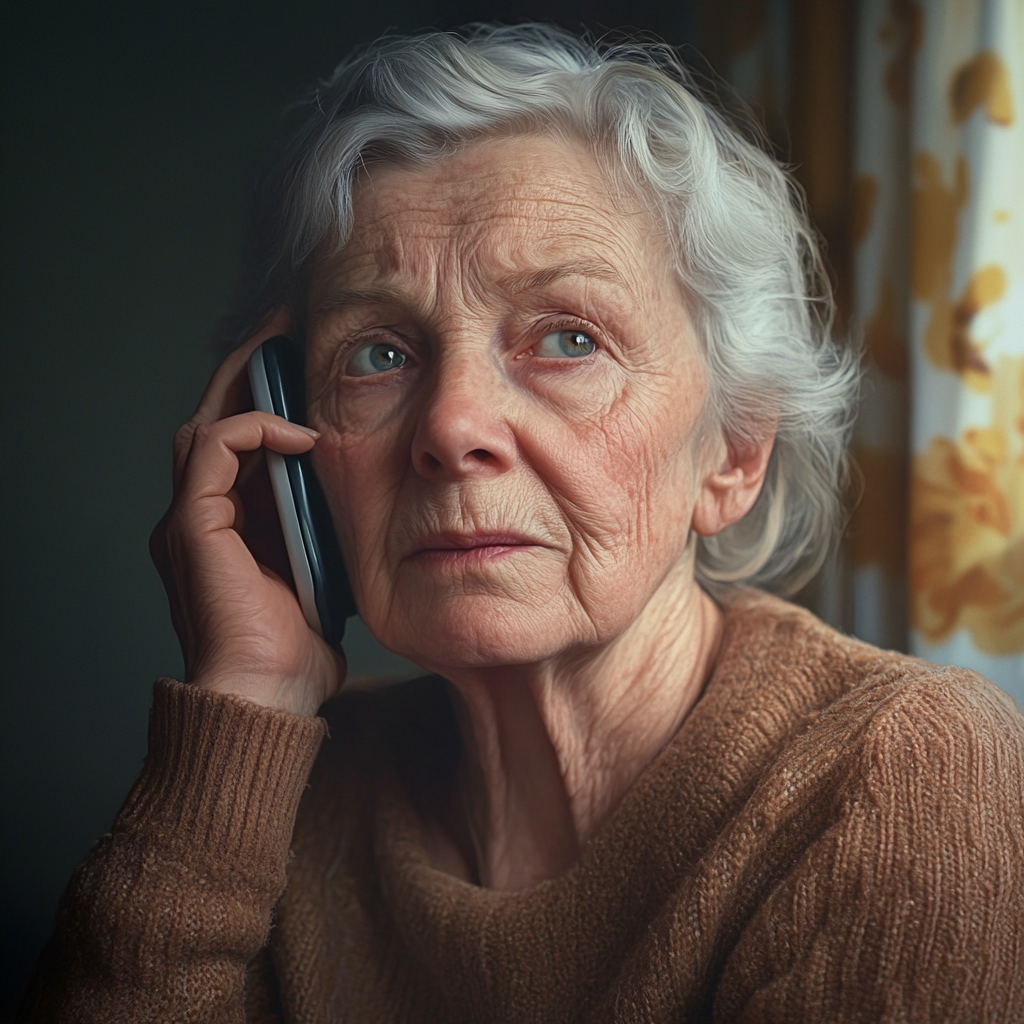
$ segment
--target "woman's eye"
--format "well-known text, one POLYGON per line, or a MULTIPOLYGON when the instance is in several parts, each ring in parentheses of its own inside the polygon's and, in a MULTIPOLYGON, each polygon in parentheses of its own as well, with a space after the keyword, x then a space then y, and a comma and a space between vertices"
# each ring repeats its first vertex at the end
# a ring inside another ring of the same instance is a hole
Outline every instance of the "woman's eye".
POLYGON ((365 346, 356 351, 346 362, 344 371, 346 376, 363 376, 376 374, 401 367, 406 361, 406 355, 391 344, 379 343, 365 346))
POLYGON ((535 351, 537 356, 560 358, 578 358, 590 355, 596 348, 595 342, 584 332, 577 330, 560 330, 548 334, 542 338, 535 351))

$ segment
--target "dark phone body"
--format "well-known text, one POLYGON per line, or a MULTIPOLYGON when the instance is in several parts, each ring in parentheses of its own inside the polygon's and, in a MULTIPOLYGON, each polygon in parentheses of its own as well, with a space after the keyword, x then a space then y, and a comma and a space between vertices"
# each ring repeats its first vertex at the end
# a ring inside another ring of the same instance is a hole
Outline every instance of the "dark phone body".
MULTIPOLYGON (((333 647, 340 647, 347 617, 358 614, 327 504, 307 453, 299 455, 282 455, 267 450, 266 455, 298 597, 308 624, 333 647)), ((298 343, 279 335, 263 343, 249 360, 249 375, 257 410, 273 413, 303 426, 306 413, 303 352, 298 343)))

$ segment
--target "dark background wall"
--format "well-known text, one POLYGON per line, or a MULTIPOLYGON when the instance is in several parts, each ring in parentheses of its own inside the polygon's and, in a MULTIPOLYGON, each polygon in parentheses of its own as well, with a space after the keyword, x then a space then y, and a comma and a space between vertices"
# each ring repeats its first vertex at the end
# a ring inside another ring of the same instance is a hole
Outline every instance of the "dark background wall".
MULTIPOLYGON (((182 670, 160 583, 147 558, 147 536, 169 499, 169 443, 174 429, 189 416, 212 367, 209 333, 234 280, 248 185, 274 144, 282 108, 353 45, 389 30, 448 27, 470 20, 546 18, 574 28, 640 27, 676 43, 694 41, 694 25, 686 2, 483 4, 453 0, 379 0, 375 3, 304 0, 55 3, 38 0, 7 5, 3 29, 2 261, 0 307, 3 516, 2 608, 2 922, 0 1015, 7 1016, 52 922, 56 901, 73 867, 108 827, 143 758, 151 680, 182 670)), ((356 666, 369 667, 380 656, 360 640, 352 646, 356 666)))

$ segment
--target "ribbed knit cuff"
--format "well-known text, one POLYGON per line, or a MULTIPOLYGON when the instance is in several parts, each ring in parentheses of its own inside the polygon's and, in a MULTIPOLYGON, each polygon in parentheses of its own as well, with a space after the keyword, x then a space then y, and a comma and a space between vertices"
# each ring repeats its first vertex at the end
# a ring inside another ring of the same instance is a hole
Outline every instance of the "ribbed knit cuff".
POLYGON ((240 698, 216 694, 167 678, 155 683, 149 726, 149 751, 141 773, 117 820, 113 831, 155 829, 177 845, 210 851, 223 866, 267 864, 266 858, 283 866, 287 856, 297 808, 326 728, 326 721, 265 708, 240 698))

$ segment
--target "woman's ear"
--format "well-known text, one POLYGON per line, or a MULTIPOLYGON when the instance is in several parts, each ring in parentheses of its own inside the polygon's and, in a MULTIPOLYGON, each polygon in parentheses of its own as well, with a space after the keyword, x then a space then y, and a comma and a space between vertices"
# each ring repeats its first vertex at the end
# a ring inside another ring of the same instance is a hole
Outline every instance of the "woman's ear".
POLYGON ((725 440, 721 445, 726 453, 718 458, 717 468, 705 476, 697 492, 691 524, 694 531, 701 536, 713 536, 742 518, 753 506, 762 488, 775 438, 775 430, 767 431, 765 438, 746 442, 741 447, 725 440))

